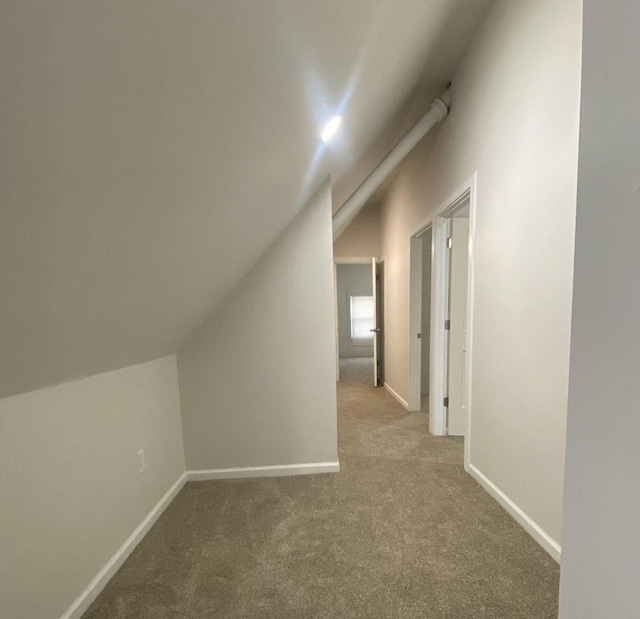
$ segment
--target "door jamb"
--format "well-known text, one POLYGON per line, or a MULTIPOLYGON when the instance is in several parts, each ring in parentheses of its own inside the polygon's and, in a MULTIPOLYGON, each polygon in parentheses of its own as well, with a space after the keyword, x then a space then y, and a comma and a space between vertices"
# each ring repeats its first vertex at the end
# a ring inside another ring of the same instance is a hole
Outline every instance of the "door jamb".
POLYGON ((410 239, 410 261, 409 372, 409 410, 415 411, 420 409, 421 383, 421 342, 416 335, 421 332, 422 258, 421 252, 422 241, 416 237, 431 226, 432 230, 431 343, 430 350, 429 429, 432 434, 439 436, 446 435, 446 412, 444 404, 446 374, 445 361, 445 335, 444 322, 446 317, 447 289, 446 273, 447 265, 446 254, 447 250, 446 225, 451 215, 463 201, 469 200, 469 250, 467 292, 467 356, 466 379, 468 419, 464 445, 465 469, 469 466, 472 411, 472 361, 476 236, 477 172, 475 172, 426 219, 416 228, 410 239))
MULTIPOLYGON (((432 228, 432 238, 431 251, 433 264, 433 223, 430 219, 426 224, 421 226, 419 230, 410 237, 410 285, 409 348, 409 379, 408 410, 416 412, 421 410, 422 390, 422 347, 426 344, 422 330, 422 309, 423 305, 422 290, 424 241, 420 236, 428 230, 432 228), (420 338, 416 337, 419 332, 421 334, 420 338)), ((431 339, 428 345, 431 346, 431 339)), ((433 281, 431 287, 433 291, 433 281)))

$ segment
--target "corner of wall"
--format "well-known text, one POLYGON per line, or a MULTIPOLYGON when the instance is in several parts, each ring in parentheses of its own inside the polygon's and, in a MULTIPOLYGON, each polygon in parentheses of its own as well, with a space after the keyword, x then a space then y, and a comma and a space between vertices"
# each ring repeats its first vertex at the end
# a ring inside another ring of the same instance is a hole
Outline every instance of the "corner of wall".
POLYGON ((333 265, 333 248, 331 218, 331 186, 328 178, 287 228, 194 335, 178 356, 178 366, 187 468, 193 470, 243 469, 249 467, 313 464, 337 461, 337 423, 335 377, 333 265))

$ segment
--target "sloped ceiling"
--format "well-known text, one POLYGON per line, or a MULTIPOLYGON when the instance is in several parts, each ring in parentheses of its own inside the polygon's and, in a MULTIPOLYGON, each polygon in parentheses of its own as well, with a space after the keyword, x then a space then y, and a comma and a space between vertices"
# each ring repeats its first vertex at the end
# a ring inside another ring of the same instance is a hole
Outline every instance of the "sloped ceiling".
POLYGON ((0 397, 174 353, 273 241, 328 172, 339 179, 371 148, 376 136, 398 134, 388 123, 398 117, 420 81, 443 86, 487 3, 450 0, 111 0, 103 2, 71 2, 67 0, 5 0, 0 7, 0 77, 3 88, 0 106, 0 397), (328 149, 319 147, 319 127, 338 110, 344 115, 343 128, 328 149))

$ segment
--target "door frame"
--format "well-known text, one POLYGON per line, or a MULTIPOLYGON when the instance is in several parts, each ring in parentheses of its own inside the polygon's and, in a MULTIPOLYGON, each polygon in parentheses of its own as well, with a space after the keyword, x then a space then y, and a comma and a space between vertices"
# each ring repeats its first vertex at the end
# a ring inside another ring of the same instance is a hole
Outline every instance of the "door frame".
POLYGON ((469 249, 467 291, 467 354, 466 383, 468 410, 468 417, 464 451, 466 468, 469 464, 472 411, 472 358, 476 239, 477 171, 436 208, 436 210, 417 227, 410 237, 409 379, 409 410, 420 411, 421 383, 421 347, 425 343, 417 337, 421 330, 422 306, 422 240, 417 237, 427 229, 432 228, 431 328, 430 357, 429 429, 432 434, 438 436, 446 436, 446 410, 444 406, 447 374, 446 361, 446 335, 444 324, 447 314, 448 294, 447 225, 452 215, 464 202, 469 201, 469 249))
MULTIPOLYGON (((336 371, 336 382, 339 382, 340 378, 339 336, 338 313, 337 271, 337 264, 361 264, 371 266, 373 271, 372 263, 375 259, 377 263, 377 257, 371 256, 369 257, 334 257, 333 263, 334 279, 334 314, 335 336, 336 371)), ((373 276, 375 278, 375 272, 373 276)))

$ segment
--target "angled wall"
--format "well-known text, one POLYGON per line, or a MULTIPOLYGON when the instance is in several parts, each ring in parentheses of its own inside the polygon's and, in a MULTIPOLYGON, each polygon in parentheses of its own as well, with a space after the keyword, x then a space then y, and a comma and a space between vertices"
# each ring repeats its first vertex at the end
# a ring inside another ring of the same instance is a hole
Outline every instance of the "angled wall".
POLYGON ((196 333, 178 356, 178 363, 187 469, 198 470, 337 462, 333 267, 332 263, 331 186, 328 180, 269 249, 196 333))

